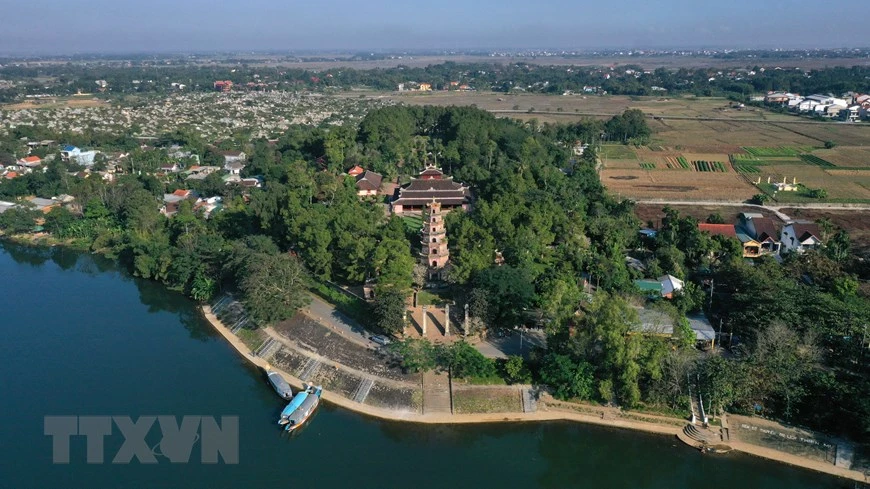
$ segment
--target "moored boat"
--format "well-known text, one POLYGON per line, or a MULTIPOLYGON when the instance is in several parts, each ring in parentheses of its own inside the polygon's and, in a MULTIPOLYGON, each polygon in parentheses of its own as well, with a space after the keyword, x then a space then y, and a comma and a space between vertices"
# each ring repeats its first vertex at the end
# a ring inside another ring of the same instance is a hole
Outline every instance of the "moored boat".
MULTIPOLYGON (((307 386, 304 392, 306 395, 294 410, 287 415, 285 425, 285 431, 291 432, 299 428, 309 419, 316 409, 319 404, 322 391, 322 386, 307 386)), ((289 407, 297 401, 295 396, 289 407)), ((298 398, 303 393, 297 394, 298 398)))
POLYGON ((267 376, 271 385, 279 396, 286 400, 291 400, 293 396, 291 387, 278 372, 270 370, 267 372, 267 376))
POLYGON ((289 423, 289 418, 302 404, 308 397, 310 393, 309 391, 310 387, 305 386, 305 389, 297 393, 286 407, 282 411, 278 423, 280 425, 285 425, 289 423))

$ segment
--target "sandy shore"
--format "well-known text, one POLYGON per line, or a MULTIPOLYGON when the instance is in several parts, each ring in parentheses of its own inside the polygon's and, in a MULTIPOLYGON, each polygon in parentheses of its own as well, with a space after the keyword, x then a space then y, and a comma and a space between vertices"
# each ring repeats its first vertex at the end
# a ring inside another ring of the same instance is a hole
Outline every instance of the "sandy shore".
MULTIPOLYGON (((432 424, 452 424, 547 421, 562 420, 573 421, 663 435, 676 436, 682 432, 682 428, 665 422, 660 423, 644 422, 618 418, 596 416, 549 407, 533 413, 454 414, 446 414, 428 415, 383 409, 359 403, 325 390, 322 397, 325 401, 349 410, 385 420, 432 424)), ((861 482, 870 481, 865 475, 858 471, 846 469, 763 447, 735 441, 726 443, 734 450, 768 459, 861 482)), ((257 367, 279 371, 294 388, 300 389, 303 384, 302 380, 258 357, 212 313, 210 306, 206 305, 201 308, 206 319, 240 354, 257 367)))

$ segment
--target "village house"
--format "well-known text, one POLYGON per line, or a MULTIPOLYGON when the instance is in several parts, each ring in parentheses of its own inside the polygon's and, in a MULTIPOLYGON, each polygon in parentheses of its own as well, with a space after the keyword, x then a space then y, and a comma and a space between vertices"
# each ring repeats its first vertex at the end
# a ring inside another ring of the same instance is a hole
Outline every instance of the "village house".
POLYGON ((785 92, 769 92, 763 99, 764 102, 770 104, 776 104, 785 105, 792 101, 798 101, 797 104, 802 99, 799 95, 791 93, 785 92))
POLYGON ((856 104, 841 110, 839 114, 840 118, 846 121, 853 122, 857 122, 861 117, 860 112, 862 108, 861 106, 856 104))
POLYGON ((35 210, 39 210, 45 214, 49 213, 51 210, 62 205, 59 201, 50 199, 46 199, 37 197, 32 197, 27 199, 28 202, 30 202, 35 210))
POLYGON ((378 194, 380 190, 383 178, 380 174, 367 170, 356 176, 357 195, 361 197, 374 196, 378 194))
POLYGON ((223 156, 225 164, 236 162, 242 162, 246 161, 246 154, 241 151, 232 150, 228 151, 222 151, 220 154, 223 156))
POLYGON ((194 212, 201 213, 207 220, 216 212, 220 211, 223 206, 222 201, 222 197, 218 196, 213 196, 205 199, 201 198, 196 201, 193 207, 194 212))
POLYGON ((778 255, 780 250, 779 233, 773 220, 765 217, 759 213, 750 213, 746 212, 739 215, 738 236, 744 244, 744 256, 753 258, 765 255, 778 255), (746 236, 745 240, 741 235, 746 236))
POLYGON ((245 164, 239 161, 227 161, 224 166, 224 170, 228 172, 231 175, 240 175, 241 171, 245 168, 245 164))
POLYGON ((407 185, 396 189, 391 203, 392 213, 399 214, 413 212, 421 212, 433 201, 440 203, 444 211, 459 208, 467 210, 470 203, 470 189, 462 184, 454 181, 451 177, 445 176, 442 171, 430 163, 426 169, 407 185))
POLYGON ((682 290, 685 285, 683 281, 669 274, 666 274, 654 280, 650 279, 635 280, 634 283, 640 290, 650 297, 659 297, 668 299, 672 299, 676 293, 682 290))
POLYGON ((839 114, 839 111, 849 106, 846 100, 826 95, 814 94, 805 98, 796 106, 798 111, 805 113, 813 113, 817 115, 828 116, 833 112, 833 114, 839 114))
POLYGON ((175 173, 181 170, 177 163, 172 163, 170 164, 164 164, 160 166, 159 171, 163 173, 175 173))
POLYGON ((736 227, 732 224, 719 224, 699 223, 698 228, 701 232, 705 232, 713 236, 722 236, 728 238, 736 239, 741 242, 742 248, 742 256, 746 258, 752 258, 760 255, 760 243, 753 239, 748 235, 744 233, 738 234, 736 227))
POLYGON ((186 172, 186 179, 191 180, 201 180, 205 179, 208 175, 215 172, 219 170, 220 168, 216 166, 204 166, 194 165, 189 168, 186 172))
POLYGON ((215 91, 222 92, 226 93, 231 91, 233 86, 233 82, 229 80, 220 80, 214 82, 213 87, 215 91))
MULTIPOLYGON (((672 337, 675 328, 674 319, 668 314, 658 310, 645 307, 636 308, 640 322, 639 334, 672 337)), ((686 319, 695 335, 696 347, 704 349, 709 349, 715 346, 716 333, 708 318, 702 313, 686 315, 686 319)))
POLYGON ((347 174, 350 176, 356 177, 364 173, 366 169, 358 165, 356 165, 349 170, 348 170, 347 174))
POLYGON ((42 159, 37 156, 28 156, 18 160, 19 165, 32 169, 37 167, 42 164, 42 159))
POLYGON ((83 151, 78 147, 70 145, 67 145, 62 148, 61 155, 62 161, 85 166, 92 166, 97 152, 92 150, 90 151, 83 151))
POLYGON ((262 188, 263 184, 263 181, 261 177, 251 177, 247 178, 243 178, 239 179, 236 183, 241 186, 247 188, 262 188))
POLYGON ((788 223, 783 227, 780 240, 783 251, 802 253, 806 251, 820 248, 822 244, 821 235, 818 225, 810 221, 793 221, 788 223))
POLYGON ((195 203, 198 198, 198 194, 194 191, 186 189, 179 189, 170 194, 164 194, 163 201, 164 203, 160 210, 161 213, 168 217, 170 217, 176 213, 177 213, 179 205, 183 200, 190 200, 195 203))

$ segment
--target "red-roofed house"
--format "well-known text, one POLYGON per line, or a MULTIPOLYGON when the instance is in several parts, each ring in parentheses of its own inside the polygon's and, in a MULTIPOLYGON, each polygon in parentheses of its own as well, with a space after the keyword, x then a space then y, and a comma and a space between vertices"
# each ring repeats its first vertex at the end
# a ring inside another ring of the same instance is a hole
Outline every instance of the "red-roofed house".
POLYGON ((36 156, 28 156, 19 160, 19 164, 26 167, 31 168, 41 165, 42 161, 40 157, 36 156))
POLYGON ((738 238, 734 224, 719 224, 699 223, 698 227, 701 232, 707 232, 714 236, 718 235, 733 238, 738 238))
POLYGON ((702 232, 708 233, 712 236, 721 236, 735 239, 741 242, 742 250, 742 256, 745 258, 754 258, 760 256, 761 252, 761 244, 744 233, 738 233, 734 224, 720 224, 698 223, 698 229, 702 232))
POLYGON ((365 169, 358 165, 357 165, 346 172, 351 176, 356 177, 364 173, 365 169))

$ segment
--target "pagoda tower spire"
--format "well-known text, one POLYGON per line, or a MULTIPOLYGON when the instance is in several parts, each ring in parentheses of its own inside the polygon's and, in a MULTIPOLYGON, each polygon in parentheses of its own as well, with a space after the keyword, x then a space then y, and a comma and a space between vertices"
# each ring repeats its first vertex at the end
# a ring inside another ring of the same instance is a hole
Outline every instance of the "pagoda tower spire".
POLYGON ((443 273, 449 261, 449 253, 447 242, 446 232, 440 203, 433 198, 432 202, 427 204, 427 213, 424 217, 423 228, 421 234, 421 258, 428 271, 428 276, 430 280, 439 280, 444 278, 443 273))

